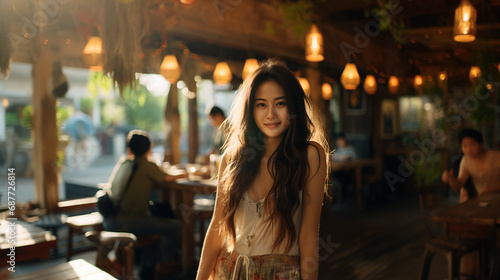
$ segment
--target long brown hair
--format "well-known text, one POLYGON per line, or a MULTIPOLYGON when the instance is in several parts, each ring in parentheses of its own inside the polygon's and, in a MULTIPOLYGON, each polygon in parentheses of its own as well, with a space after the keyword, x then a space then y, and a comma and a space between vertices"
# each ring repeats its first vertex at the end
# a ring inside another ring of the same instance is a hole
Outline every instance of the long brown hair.
MULTIPOLYGON (((253 181, 257 174, 265 147, 263 134, 257 126, 253 116, 253 111, 256 92, 260 85, 267 81, 273 81, 277 83, 283 88, 290 117, 289 127, 283 136, 280 144, 270 157, 267 167, 274 181, 271 188, 264 201, 264 209, 269 215, 267 220, 268 226, 277 228, 277 234, 273 243, 273 250, 279 247, 284 241, 288 252, 297 238, 297 234, 293 220, 293 215, 300 205, 300 192, 311 172, 308 162, 307 149, 311 139, 317 142, 325 149, 317 153, 327 153, 328 145, 325 139, 323 130, 319 126, 315 126, 314 122, 310 117, 311 104, 294 74, 283 64, 275 60, 267 60, 251 76, 247 78, 238 92, 229 116, 224 125, 228 132, 228 138, 225 144, 225 157, 227 165, 220 178, 221 189, 223 193, 224 217, 221 221, 221 229, 227 232, 234 243, 236 233, 234 216, 243 195, 253 181)), ((325 193, 327 187, 325 183, 325 193)))

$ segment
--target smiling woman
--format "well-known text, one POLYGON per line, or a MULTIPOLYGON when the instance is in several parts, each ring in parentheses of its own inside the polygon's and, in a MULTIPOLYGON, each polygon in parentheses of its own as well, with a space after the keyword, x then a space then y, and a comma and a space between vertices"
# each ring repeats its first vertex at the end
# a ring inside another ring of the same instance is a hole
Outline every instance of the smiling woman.
POLYGON ((318 279, 318 242, 310 242, 318 239, 320 214, 325 191, 328 165, 327 153, 328 149, 321 126, 316 126, 309 114, 310 102, 293 73, 281 63, 272 60, 266 62, 249 77, 245 81, 234 103, 226 124, 229 132, 225 153, 222 158, 218 176, 219 180, 214 215, 205 240, 197 279, 208 279, 211 274, 217 279, 318 279))

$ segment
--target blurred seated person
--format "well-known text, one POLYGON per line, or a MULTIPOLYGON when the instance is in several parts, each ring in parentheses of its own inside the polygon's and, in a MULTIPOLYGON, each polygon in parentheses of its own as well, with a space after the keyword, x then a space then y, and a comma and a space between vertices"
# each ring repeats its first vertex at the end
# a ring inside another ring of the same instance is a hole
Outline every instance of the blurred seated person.
MULTIPOLYGON (((443 171, 443 173, 441 177, 441 181, 446 184, 450 183, 449 182, 449 170, 453 170, 454 175, 459 173, 460 164, 462 160, 464 155, 462 150, 461 154, 452 157, 451 165, 451 169, 443 171)), ((466 199, 468 196, 468 199, 472 198, 477 196, 477 192, 471 177, 469 177, 463 186, 464 192, 463 191, 464 196, 462 199, 462 196, 460 202, 466 201, 466 199), (465 194, 468 194, 466 198, 465 194)))
POLYGON ((453 170, 449 170, 443 177, 448 180, 450 187, 456 191, 460 191, 460 202, 470 199, 471 195, 464 187, 467 180, 470 177, 474 183, 478 196, 492 192, 500 192, 500 151, 494 150, 489 150, 485 149, 482 136, 480 132, 474 129, 464 129, 459 134, 459 138, 464 155, 461 161, 458 176, 453 170))
POLYGON ((109 231, 129 232, 139 236, 146 235, 160 234, 163 236, 160 247, 152 248, 153 252, 147 252, 145 258, 141 258, 140 270, 141 278, 152 278, 151 273, 154 273, 155 264, 160 261, 163 268, 174 267, 179 267, 178 257, 178 247, 180 235, 180 223, 177 219, 152 216, 149 212, 149 202, 153 187, 157 186, 166 181, 172 181, 180 177, 187 177, 183 174, 174 176, 166 173, 156 164, 148 159, 151 155, 153 145, 148 134, 141 130, 131 130, 127 137, 127 156, 122 157, 116 165, 109 180, 110 184, 109 194, 116 208, 120 208, 115 217, 106 218, 103 223, 105 229, 109 231), (117 205, 123 195, 122 201, 119 206, 117 205))
MULTIPOLYGON (((334 197, 338 197, 339 199, 343 199, 348 198, 352 188, 352 177, 347 170, 332 171, 334 192, 334 197)), ((339 133, 335 139, 335 150, 332 155, 331 158, 333 161, 342 162, 353 160, 357 158, 356 153, 353 147, 348 144, 346 137, 344 133, 339 133)))
POLYGON ((224 112, 220 107, 215 106, 211 108, 208 116, 211 124, 215 130, 212 139, 212 144, 211 149, 209 154, 213 154, 222 155, 223 151, 222 148, 224 144, 226 137, 224 129, 221 126, 226 118, 224 112))
POLYGON ((332 156, 332 160, 337 161, 347 161, 352 160, 357 158, 356 153, 356 152, 352 146, 348 143, 346 137, 344 133, 339 133, 336 138, 335 143, 336 143, 335 148, 335 150, 332 156))

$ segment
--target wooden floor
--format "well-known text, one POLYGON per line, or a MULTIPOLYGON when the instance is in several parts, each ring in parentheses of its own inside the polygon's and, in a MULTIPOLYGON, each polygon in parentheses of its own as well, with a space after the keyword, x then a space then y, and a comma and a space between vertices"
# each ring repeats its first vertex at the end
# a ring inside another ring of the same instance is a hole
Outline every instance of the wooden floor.
MULTIPOLYGON (((384 199, 378 199, 362 211, 356 211, 349 202, 337 204, 323 211, 320 238, 320 279, 363 280, 379 279, 384 280, 418 279, 419 272, 422 260, 425 241, 428 237, 419 208, 417 196, 406 195, 401 197, 390 196, 384 199)), ((447 279, 446 270, 446 260, 443 256, 437 255, 432 263, 430 279, 439 280, 447 279)), ((61 256, 58 258, 50 261, 19 264, 20 273, 27 273, 65 261, 61 256)), ((195 279, 195 270, 186 275, 172 275, 167 279, 195 279)), ((93 264, 95 257, 94 252, 77 255, 72 259, 84 258, 93 264)), ((62 239, 60 244, 62 253, 66 250, 62 239)), ((59 236, 64 237, 64 233, 59 236)))
MULTIPOLYGON (((320 238, 320 279, 364 280, 379 279, 387 280, 394 279, 418 279, 424 251, 424 244, 428 237, 420 210, 417 196, 409 196, 405 197, 391 197, 379 201, 360 212, 354 211, 350 208, 334 205, 322 218, 320 238)), ((429 279, 438 279, 442 280, 447 278, 446 271, 447 262, 443 256, 436 255, 433 261, 429 279)))

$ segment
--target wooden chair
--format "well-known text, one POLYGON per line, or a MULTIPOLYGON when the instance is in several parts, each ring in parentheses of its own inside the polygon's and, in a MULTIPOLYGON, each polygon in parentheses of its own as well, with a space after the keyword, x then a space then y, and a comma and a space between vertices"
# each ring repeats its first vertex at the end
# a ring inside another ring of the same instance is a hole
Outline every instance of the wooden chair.
POLYGON ((99 231, 92 231, 85 233, 86 238, 97 246, 96 266, 101 269, 107 272, 118 279, 134 279, 134 245, 137 241, 137 237, 131 233, 99 231))
POLYGON ((67 249, 66 261, 70 261, 73 254, 90 250, 93 250, 93 248, 85 248, 77 250, 73 250, 73 236, 76 234, 85 234, 85 231, 90 230, 99 231, 103 231, 103 218, 101 214, 97 212, 93 212, 88 214, 73 216, 67 218, 66 222, 68 226, 68 230, 67 249))
POLYGON ((199 227, 200 239, 199 244, 203 244, 205 235, 206 234, 205 229, 205 221, 211 219, 213 214, 215 201, 213 199, 205 198, 195 198, 193 201, 193 213, 195 218, 199 223, 199 227))
POLYGON ((458 279, 459 276, 465 276, 474 279, 474 277, 467 275, 460 275, 460 263, 462 256, 472 252, 481 250, 481 244, 478 240, 468 239, 462 239, 444 236, 435 236, 429 226, 425 212, 426 205, 421 194, 419 196, 420 207, 426 229, 431 239, 426 242, 424 256, 419 279, 424 280, 428 279, 432 259, 436 253, 442 253, 448 259, 448 279, 458 279))

